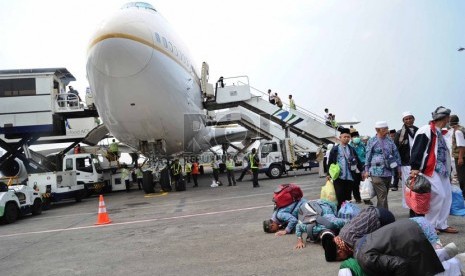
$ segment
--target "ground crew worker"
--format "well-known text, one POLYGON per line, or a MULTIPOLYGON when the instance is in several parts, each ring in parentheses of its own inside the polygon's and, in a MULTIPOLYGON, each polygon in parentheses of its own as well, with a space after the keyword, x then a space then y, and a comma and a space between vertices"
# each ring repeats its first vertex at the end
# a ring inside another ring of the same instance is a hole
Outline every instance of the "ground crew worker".
POLYGON ((226 167, 229 186, 236 186, 236 182, 234 173, 235 163, 231 155, 228 155, 228 158, 226 162, 226 167))
POLYGON ((260 187, 259 183, 258 182, 258 169, 259 161, 258 157, 256 153, 256 149, 254 148, 253 147, 251 154, 249 155, 249 159, 250 169, 252 170, 253 178, 253 187, 255 188, 260 187))
POLYGON ((173 165, 172 163, 171 169, 174 181, 174 183, 176 183, 180 180, 182 169, 181 165, 179 164, 179 160, 177 159, 175 159, 173 165))
POLYGON ((214 157, 211 164, 213 171, 213 175, 215 183, 217 183, 220 187, 222 184, 219 180, 219 163, 220 163, 218 159, 220 158, 218 157, 214 157))
POLYGON ((115 139, 113 139, 111 144, 110 144, 108 152, 113 156, 115 162, 116 161, 117 161, 119 157, 118 152, 119 152, 118 143, 116 143, 115 139))
POLYGON ((292 95, 289 95, 289 103, 290 109, 296 110, 296 106, 294 100, 292 99, 292 95))
POLYGON ((142 189, 143 179, 143 173, 142 169, 138 166, 135 168, 135 172, 137 179, 138 187, 140 191, 142 189))
POLYGON ((78 154, 81 153, 81 149, 80 144, 77 144, 74 149, 74 154, 78 154))
POLYGON ((187 181, 187 183, 191 183, 191 182, 190 178, 191 180, 192 165, 188 159, 185 164, 185 170, 187 181))
POLYGON ((199 186, 198 185, 197 178, 200 173, 199 170, 199 166, 198 159, 196 159, 192 165, 192 172, 191 172, 194 183, 194 188, 199 186))
POLYGON ((126 192, 130 192, 130 183, 129 179, 130 173, 128 169, 126 164, 125 163, 122 167, 121 174, 121 181, 122 179, 125 183, 126 188, 126 192))

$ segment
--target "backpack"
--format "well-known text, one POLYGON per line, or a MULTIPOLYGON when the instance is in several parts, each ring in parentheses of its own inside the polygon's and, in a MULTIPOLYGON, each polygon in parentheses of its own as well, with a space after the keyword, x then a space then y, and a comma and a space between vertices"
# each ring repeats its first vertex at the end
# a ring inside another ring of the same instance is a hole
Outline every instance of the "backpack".
POLYGON ((304 224, 308 224, 316 222, 318 215, 319 217, 322 213, 322 209, 320 205, 315 201, 309 201, 301 205, 298 212, 298 220, 304 224))
POLYGON ((298 201, 303 197, 303 193, 301 189, 298 185, 292 184, 282 184, 278 186, 278 187, 274 192, 273 200, 274 204, 275 202, 276 208, 281 208, 286 206, 294 202, 298 201))

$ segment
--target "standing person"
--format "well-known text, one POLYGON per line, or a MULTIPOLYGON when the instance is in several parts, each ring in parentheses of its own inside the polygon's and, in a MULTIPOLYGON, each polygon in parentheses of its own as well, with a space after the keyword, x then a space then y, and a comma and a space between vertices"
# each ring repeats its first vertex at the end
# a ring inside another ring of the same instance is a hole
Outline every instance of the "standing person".
MULTIPOLYGON (((397 169, 393 169, 392 174, 391 182, 390 186, 390 190, 393 191, 397 191, 398 189, 398 185, 400 177, 399 176, 398 171, 397 169)), ((390 131, 389 129, 389 137, 394 141, 396 135, 396 131, 395 129, 391 129, 390 131)), ((396 146, 397 148, 397 145, 396 146)))
POLYGON ((271 89, 268 89, 268 94, 269 102, 274 105, 276 104, 275 102, 275 98, 274 93, 273 95, 271 89))
POLYGON ((400 167, 401 163, 399 154, 397 148, 392 140, 387 136, 388 132, 388 124, 384 121, 380 121, 375 124, 376 135, 368 140, 366 151, 366 157, 364 178, 371 176, 373 185, 377 198, 377 207, 382 207, 388 209, 388 192, 392 176, 392 170, 397 169, 400 176, 400 167))
POLYGON ((428 179, 431 184, 431 193, 430 208, 425 217, 438 231, 449 233, 458 233, 457 229, 448 225, 447 220, 450 210, 452 199, 450 176, 451 165, 450 154, 443 136, 440 130, 449 124, 450 114, 450 110, 440 105, 432 114, 432 120, 429 125, 426 125, 418 129, 413 142, 410 161, 411 168, 410 177, 416 177, 420 172, 428 179))
POLYGON ((143 182, 143 172, 139 165, 136 162, 135 172, 137 180, 137 182, 139 190, 143 189, 142 188, 143 182))
POLYGON ((453 129, 452 142, 452 155, 454 159, 457 175, 458 181, 463 194, 465 195, 465 153, 465 128, 459 124, 459 117, 456 115, 451 115, 450 120, 450 125, 453 129))
MULTIPOLYGON (((337 206, 338 210, 339 210, 343 202, 347 200, 351 201, 351 194, 353 189, 354 181, 354 174, 357 170, 362 172, 363 166, 359 160, 353 148, 349 144, 351 136, 350 135, 350 130, 346 128, 342 128, 340 136, 340 145, 337 145, 332 148, 329 156, 328 165, 335 164, 339 165, 340 169, 339 177, 333 180, 336 196, 338 202, 337 206)), ((328 179, 330 177, 328 174, 328 179)))
POLYGON ((117 161, 119 157, 119 148, 118 143, 116 143, 115 139, 112 139, 112 143, 110 144, 108 152, 112 155, 113 161, 117 161))
POLYGON ((324 149, 324 144, 320 144, 320 145, 317 150, 316 155, 316 160, 319 164, 318 169, 320 179, 321 178, 326 176, 325 172, 324 163, 325 150, 324 149))
POLYGON ((77 144, 74 149, 74 154, 78 154, 81 153, 81 149, 80 144, 77 144))
POLYGON ((171 166, 171 171, 173 178, 175 186, 181 178, 182 167, 179 163, 179 159, 175 159, 173 164, 171 166))
POLYGON ((296 106, 294 101, 291 94, 290 96, 289 94, 289 105, 290 109, 295 110, 296 110, 296 106))
POLYGON ((68 86, 69 89, 68 94, 72 94, 68 96, 69 107, 70 106, 78 106, 81 99, 77 90, 75 90, 72 86, 68 86))
POLYGON ((250 169, 252 170, 253 178, 253 187, 255 188, 260 187, 259 183, 258 182, 258 173, 259 167, 258 169, 259 163, 259 159, 256 153, 256 149, 254 148, 253 147, 251 154, 249 155, 249 159, 250 169))
POLYGON ((219 157, 213 157, 212 163, 211 164, 213 172, 214 182, 220 186, 222 186, 222 184, 219 180, 219 166, 220 162, 219 161, 219 157))
POLYGON ((197 183, 198 177, 199 173, 200 175, 199 168, 199 164, 198 159, 197 157, 192 165, 192 176, 194 184, 193 187, 198 187, 198 181, 197 183))
POLYGON ((324 111, 325 112, 323 116, 325 121, 325 124, 331 127, 331 119, 328 108, 325 108, 324 111))
MULTIPOLYGON (((351 136, 351 140, 349 144, 355 151, 356 154, 361 164, 365 164, 366 156, 366 151, 365 144, 361 141, 359 133, 355 131, 350 134, 351 136)), ((362 171, 357 171, 353 174, 354 178, 354 180, 353 191, 352 189, 353 196, 356 201, 356 203, 360 203, 362 202, 360 194, 360 183, 362 179, 362 171)), ((370 200, 365 200, 365 204, 371 204, 370 200)))
POLYGON ((228 186, 236 186, 236 182, 234 173, 235 163, 231 155, 228 155, 228 159, 226 161, 226 166, 228 182, 229 183, 228 186))
POLYGON ((278 97, 278 93, 275 93, 275 102, 278 107, 281 108, 283 107, 283 104, 279 96, 278 97))
POLYGON ((331 151, 331 150, 334 146, 334 144, 328 144, 324 157, 323 161, 324 165, 324 173, 327 174, 328 174, 329 165, 328 164, 329 155, 331 151))
POLYGON ((192 165, 190 161, 188 160, 187 159, 184 167, 186 175, 187 181, 187 183, 191 183, 191 179, 192 165))
POLYGON ((248 155, 245 155, 242 162, 242 169, 240 177, 236 180, 239 182, 241 182, 246 173, 250 170, 250 165, 248 161, 248 155))
POLYGON ((126 164, 125 163, 122 167, 121 174, 121 180, 123 180, 125 184, 126 190, 126 192, 130 192, 130 173, 128 169, 126 164))
MULTIPOLYGON (((414 138, 417 131, 418 127, 414 126, 415 118, 410 111, 406 111, 402 113, 402 120, 404 124, 400 130, 398 130, 394 139, 394 142, 398 149, 400 155, 401 161, 401 169, 402 201, 402 206, 408 210, 408 206, 406 205, 404 192, 405 190, 405 184, 410 173, 410 154, 413 143, 414 138)), ((410 215, 413 216, 414 212, 410 209, 410 215)))

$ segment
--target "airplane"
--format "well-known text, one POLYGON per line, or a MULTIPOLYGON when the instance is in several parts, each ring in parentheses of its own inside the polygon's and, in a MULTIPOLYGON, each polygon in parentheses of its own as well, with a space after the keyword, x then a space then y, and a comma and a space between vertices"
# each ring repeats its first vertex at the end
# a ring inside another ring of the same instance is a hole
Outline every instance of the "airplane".
POLYGON ((203 108, 203 101, 199 75, 188 49, 167 22, 151 4, 140 2, 132 2, 127 4, 101 24, 91 38, 87 53, 87 77, 94 95, 95 105, 103 122, 115 138, 154 159, 164 156, 176 155, 185 152, 198 154, 220 143, 244 138, 247 131, 243 128, 228 130, 206 126, 207 117, 203 108))

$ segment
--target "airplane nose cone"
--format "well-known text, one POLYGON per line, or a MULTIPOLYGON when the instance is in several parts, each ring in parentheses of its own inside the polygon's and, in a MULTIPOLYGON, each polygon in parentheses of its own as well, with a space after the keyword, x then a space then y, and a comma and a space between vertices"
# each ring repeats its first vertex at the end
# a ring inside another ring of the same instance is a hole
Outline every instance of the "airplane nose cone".
POLYGON ((106 75, 112 77, 127 77, 135 75, 143 70, 149 62, 152 56, 152 51, 153 39, 150 30, 141 22, 130 22, 108 23, 99 30, 90 44, 88 55, 88 60, 97 70, 106 75))

